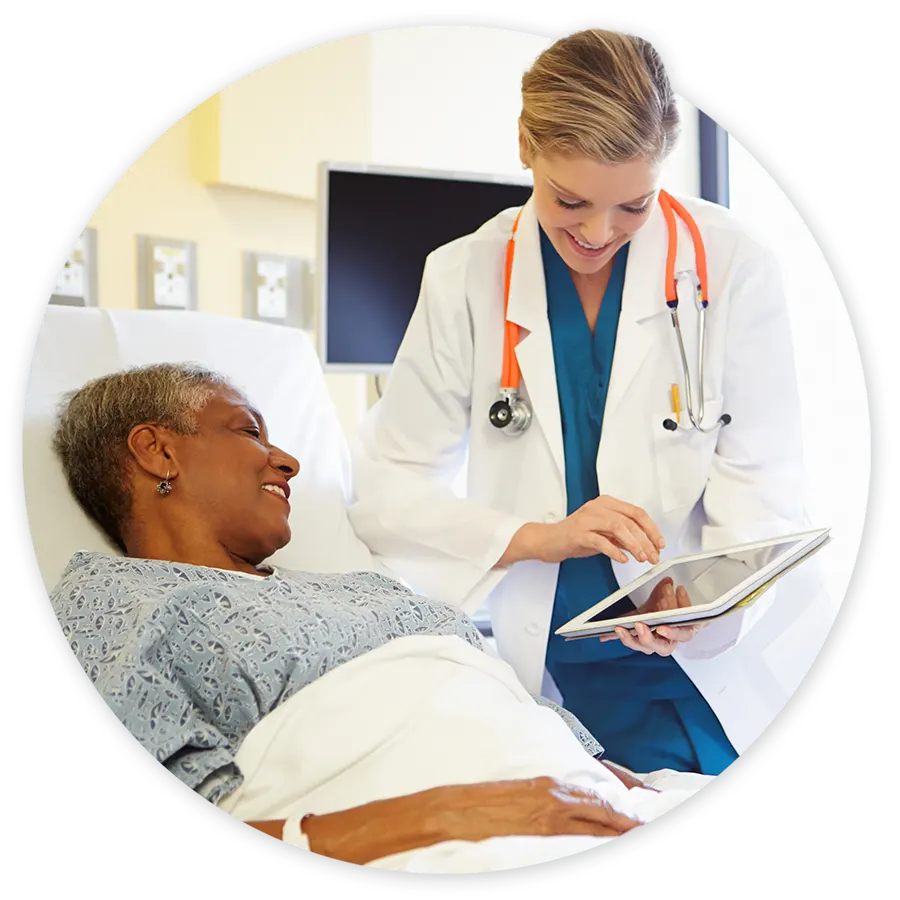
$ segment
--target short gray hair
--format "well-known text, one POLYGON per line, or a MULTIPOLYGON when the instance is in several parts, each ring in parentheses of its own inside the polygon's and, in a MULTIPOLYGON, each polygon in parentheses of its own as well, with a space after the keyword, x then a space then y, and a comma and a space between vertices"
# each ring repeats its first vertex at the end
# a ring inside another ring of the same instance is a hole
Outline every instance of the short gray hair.
POLYGON ((70 488, 84 511, 94 519, 117 546, 126 551, 121 531, 131 511, 131 485, 126 464, 128 434, 137 425, 155 423, 180 434, 192 434, 197 432, 197 416, 218 388, 237 390, 224 376, 195 364, 171 364, 165 363, 134 368, 95 379, 63 398, 53 439, 53 448, 61 462, 70 488))

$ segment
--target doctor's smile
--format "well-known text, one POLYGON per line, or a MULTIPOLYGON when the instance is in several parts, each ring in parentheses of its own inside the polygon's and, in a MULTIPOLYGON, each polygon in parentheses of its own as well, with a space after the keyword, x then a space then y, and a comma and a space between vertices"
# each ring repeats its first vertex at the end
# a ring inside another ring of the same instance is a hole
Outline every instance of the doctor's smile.
POLYGON ((574 236, 568 231, 566 231, 567 236, 569 237, 577 251, 585 255, 593 258, 601 255, 613 245, 614 241, 612 239, 604 244, 596 246, 583 242, 574 236))
POLYGON ((658 187, 660 172, 658 165, 644 160, 634 160, 616 165, 608 165, 570 152, 536 153, 520 133, 520 155, 523 165, 533 170, 535 208, 540 225, 575 277, 594 276, 602 282, 608 275, 607 268, 616 252, 622 248, 645 221, 658 187))

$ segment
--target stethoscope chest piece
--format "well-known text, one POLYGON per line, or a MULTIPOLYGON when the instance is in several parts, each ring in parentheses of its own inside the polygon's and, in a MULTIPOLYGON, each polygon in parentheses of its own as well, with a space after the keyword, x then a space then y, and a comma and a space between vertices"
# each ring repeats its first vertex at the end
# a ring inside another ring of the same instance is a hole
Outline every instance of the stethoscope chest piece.
POLYGON ((528 402, 519 397, 517 390, 503 389, 501 393, 501 398, 492 405, 489 412, 489 420, 494 427, 500 429, 502 433, 511 436, 522 434, 530 426, 532 418, 532 412, 528 402))

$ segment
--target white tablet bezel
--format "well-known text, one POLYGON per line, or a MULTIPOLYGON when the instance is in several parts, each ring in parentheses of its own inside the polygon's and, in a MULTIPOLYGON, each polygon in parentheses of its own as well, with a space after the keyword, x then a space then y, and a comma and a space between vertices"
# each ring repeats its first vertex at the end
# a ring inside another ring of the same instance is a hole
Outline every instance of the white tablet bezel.
POLYGON ((662 561, 628 584, 557 629, 555 634, 568 638, 593 636, 613 632, 617 626, 631 626, 641 621, 649 626, 662 619, 669 623, 707 618, 722 614, 745 598, 783 570, 816 549, 829 538, 830 528, 825 528, 684 556, 673 557, 662 561), (734 553, 758 550, 790 541, 800 542, 754 572, 738 585, 709 603, 686 608, 682 611, 665 610, 638 615, 630 615, 595 623, 588 620, 677 564, 693 562, 734 553))

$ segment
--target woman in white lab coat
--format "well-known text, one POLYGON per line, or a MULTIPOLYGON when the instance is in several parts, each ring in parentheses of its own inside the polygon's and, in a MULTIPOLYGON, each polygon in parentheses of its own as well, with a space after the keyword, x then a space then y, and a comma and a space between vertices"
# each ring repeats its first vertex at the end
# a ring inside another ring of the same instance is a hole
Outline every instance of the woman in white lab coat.
MULTIPOLYGON (((704 389, 706 427, 730 416, 730 423, 705 434, 686 423, 671 431, 673 384, 686 396, 682 365, 664 291, 668 231, 658 198, 666 158, 675 143, 679 124, 675 98, 657 53, 642 39, 595 30, 561 39, 541 55, 522 79, 521 158, 534 175, 534 191, 518 219, 505 317, 505 259, 518 210, 504 211, 472 234, 438 249, 426 261, 421 294, 383 397, 363 424, 353 462, 357 495, 349 513, 360 537, 418 591, 474 612, 488 599, 498 650, 532 692, 540 693, 548 670, 565 702, 604 745, 609 756, 639 772, 664 768, 719 774, 767 723, 782 700, 765 695, 766 664, 760 653, 746 660, 732 649, 766 607, 761 603, 697 631, 690 627, 619 632, 619 640, 565 642, 552 631, 635 577, 662 554, 678 554, 790 533, 803 524, 798 402, 787 313, 775 261, 718 206, 685 197, 681 201, 699 225, 708 258, 708 302, 704 389), (489 420, 489 410, 498 401, 506 320, 517 326, 521 393, 533 410, 532 426, 514 438, 489 420), (466 499, 457 498, 452 485, 469 452, 466 499)), ((696 393, 697 312, 692 295, 682 296, 679 314, 696 393)), ((680 226, 675 272, 697 268, 688 229, 680 226)))

